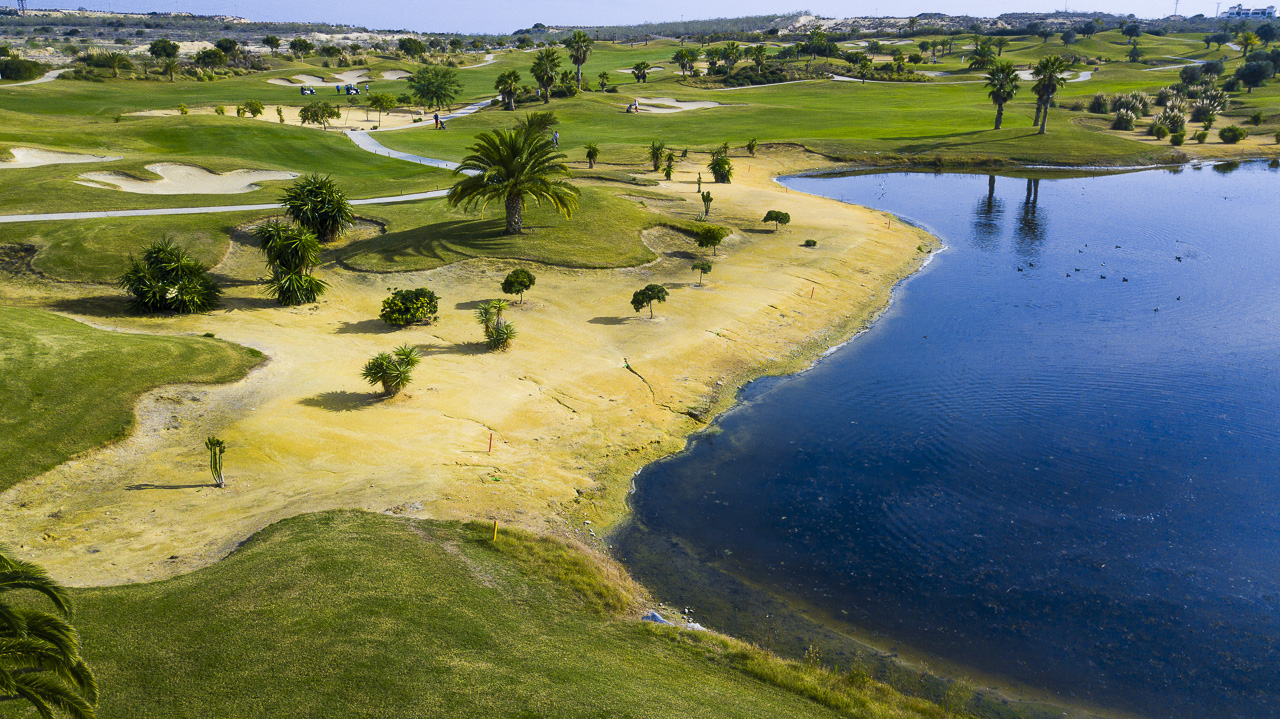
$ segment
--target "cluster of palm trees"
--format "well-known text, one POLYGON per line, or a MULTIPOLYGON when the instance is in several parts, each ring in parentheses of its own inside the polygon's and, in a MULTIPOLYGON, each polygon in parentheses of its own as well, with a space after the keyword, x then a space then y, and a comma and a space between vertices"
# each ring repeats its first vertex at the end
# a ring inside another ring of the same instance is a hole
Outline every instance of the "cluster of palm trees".
MULTIPOLYGON (((1036 97, 1036 112, 1033 124, 1039 126, 1039 134, 1045 134, 1047 130, 1048 111, 1054 98, 1065 84, 1069 63, 1062 56, 1050 55, 1041 58, 1031 70, 1031 75, 1034 80, 1032 90, 1036 97)), ((986 77, 989 98, 997 108, 994 129, 1001 129, 1005 105, 1014 99, 1020 87, 1018 73, 1011 61, 995 60, 990 65, 986 77)))

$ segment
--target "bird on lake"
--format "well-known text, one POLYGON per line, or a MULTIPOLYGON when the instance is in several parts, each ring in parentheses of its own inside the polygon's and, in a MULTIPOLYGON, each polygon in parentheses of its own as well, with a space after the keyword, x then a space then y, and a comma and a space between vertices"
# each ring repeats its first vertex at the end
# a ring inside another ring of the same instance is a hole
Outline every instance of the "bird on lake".
POLYGON ((1105 275, 1101 275, 1100 278, 1105 280, 1106 278, 1106 276, 1105 275))
POLYGON ((1181 256, 1175 256, 1175 259, 1179 262, 1183 261, 1182 260, 1181 256))
POLYGON ((1122 282, 1128 282, 1127 278, 1122 278, 1122 282))

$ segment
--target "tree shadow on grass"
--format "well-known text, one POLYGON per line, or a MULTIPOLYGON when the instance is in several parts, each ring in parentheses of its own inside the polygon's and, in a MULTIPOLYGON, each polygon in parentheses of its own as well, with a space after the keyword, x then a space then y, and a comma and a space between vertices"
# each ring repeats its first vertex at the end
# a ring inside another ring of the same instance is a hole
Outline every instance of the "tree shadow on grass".
POLYGON ((172 490, 202 488, 213 488, 217 486, 211 483, 176 485, 162 485, 150 483, 137 483, 125 486, 126 491, 153 490, 172 490))
POLYGON ((380 319, 368 319, 357 322, 343 322, 341 326, 336 330, 336 334, 389 334, 398 331, 400 328, 388 324, 380 319))
POLYGON ((481 305, 490 301, 491 300, 471 300, 473 301, 460 302, 455 304, 455 309, 460 310, 466 310, 468 311, 478 309, 481 305))
POLYGON ((662 252, 663 256, 670 258, 684 260, 694 260, 699 259, 700 255, 688 250, 673 250, 671 251, 662 252))
POLYGON ((62 312, 103 318, 123 316, 139 316, 130 308, 128 299, 123 293, 122 294, 104 295, 57 299, 49 304, 50 309, 62 312))
POLYGON ((381 394, 343 391, 330 391, 299 400, 299 404, 310 407, 314 407, 333 412, 340 412, 353 411, 365 408, 377 403, 383 399, 381 394))
POLYGON ((384 266, 405 263, 411 264, 416 268, 427 268, 447 264, 469 257, 490 255, 511 247, 511 236, 504 235, 505 221, 501 219, 456 220, 452 219, 397 232, 393 232, 353 242, 340 251, 338 260, 343 264, 358 268, 370 265, 384 266))
POLYGON ((776 232, 773 228, 745 228, 740 230, 741 232, 750 234, 765 235, 770 235, 776 232))
POLYGON ((627 317, 605 316, 600 316, 588 320, 589 323, 599 325, 616 326, 628 323, 633 318, 627 317))

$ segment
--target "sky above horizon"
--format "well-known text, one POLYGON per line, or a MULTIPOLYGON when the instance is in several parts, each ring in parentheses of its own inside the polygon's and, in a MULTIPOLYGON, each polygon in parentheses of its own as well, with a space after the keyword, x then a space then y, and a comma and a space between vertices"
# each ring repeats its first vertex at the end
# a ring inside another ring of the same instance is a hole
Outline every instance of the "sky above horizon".
MULTIPOLYGON (((372 29, 405 29, 414 31, 505 34, 538 22, 550 25, 610 25, 782 13, 796 10, 773 0, 704 0, 695 6, 675 0, 605 2, 582 0, 466 0, 450 3, 406 3, 401 0, 370 4, 324 0, 83 0, 77 4, 65 3, 61 7, 130 12, 189 12, 202 15, 233 15, 261 21, 311 21, 362 26, 372 29)), ((992 17, 1007 12, 1047 12, 1064 9, 1062 0, 902 0, 895 2, 872 0, 861 3, 821 0, 804 3, 804 8, 823 17, 880 16, 909 16, 926 12, 992 17)), ((1132 13, 1141 18, 1158 18, 1174 14, 1174 0, 1127 0, 1121 3, 1105 3, 1092 0, 1067 1, 1065 7, 1073 11, 1102 11, 1120 14, 1132 13)), ((1177 0, 1180 15, 1213 14, 1221 3, 1205 0, 1177 0)), ((32 8, 55 5, 41 0, 27 0, 32 8)), ((4 4, 16 5, 15 0, 0 0, 4 4)))

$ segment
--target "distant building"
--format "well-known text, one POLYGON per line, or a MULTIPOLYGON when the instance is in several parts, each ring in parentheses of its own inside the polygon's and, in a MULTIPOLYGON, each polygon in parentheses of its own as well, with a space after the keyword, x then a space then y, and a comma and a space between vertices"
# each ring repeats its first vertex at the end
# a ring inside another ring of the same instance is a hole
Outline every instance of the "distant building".
POLYGON ((1225 18, 1266 19, 1271 19, 1275 18, 1275 6, 1270 6, 1263 8, 1245 8, 1241 5, 1230 6, 1226 11, 1221 13, 1220 17, 1225 18))

